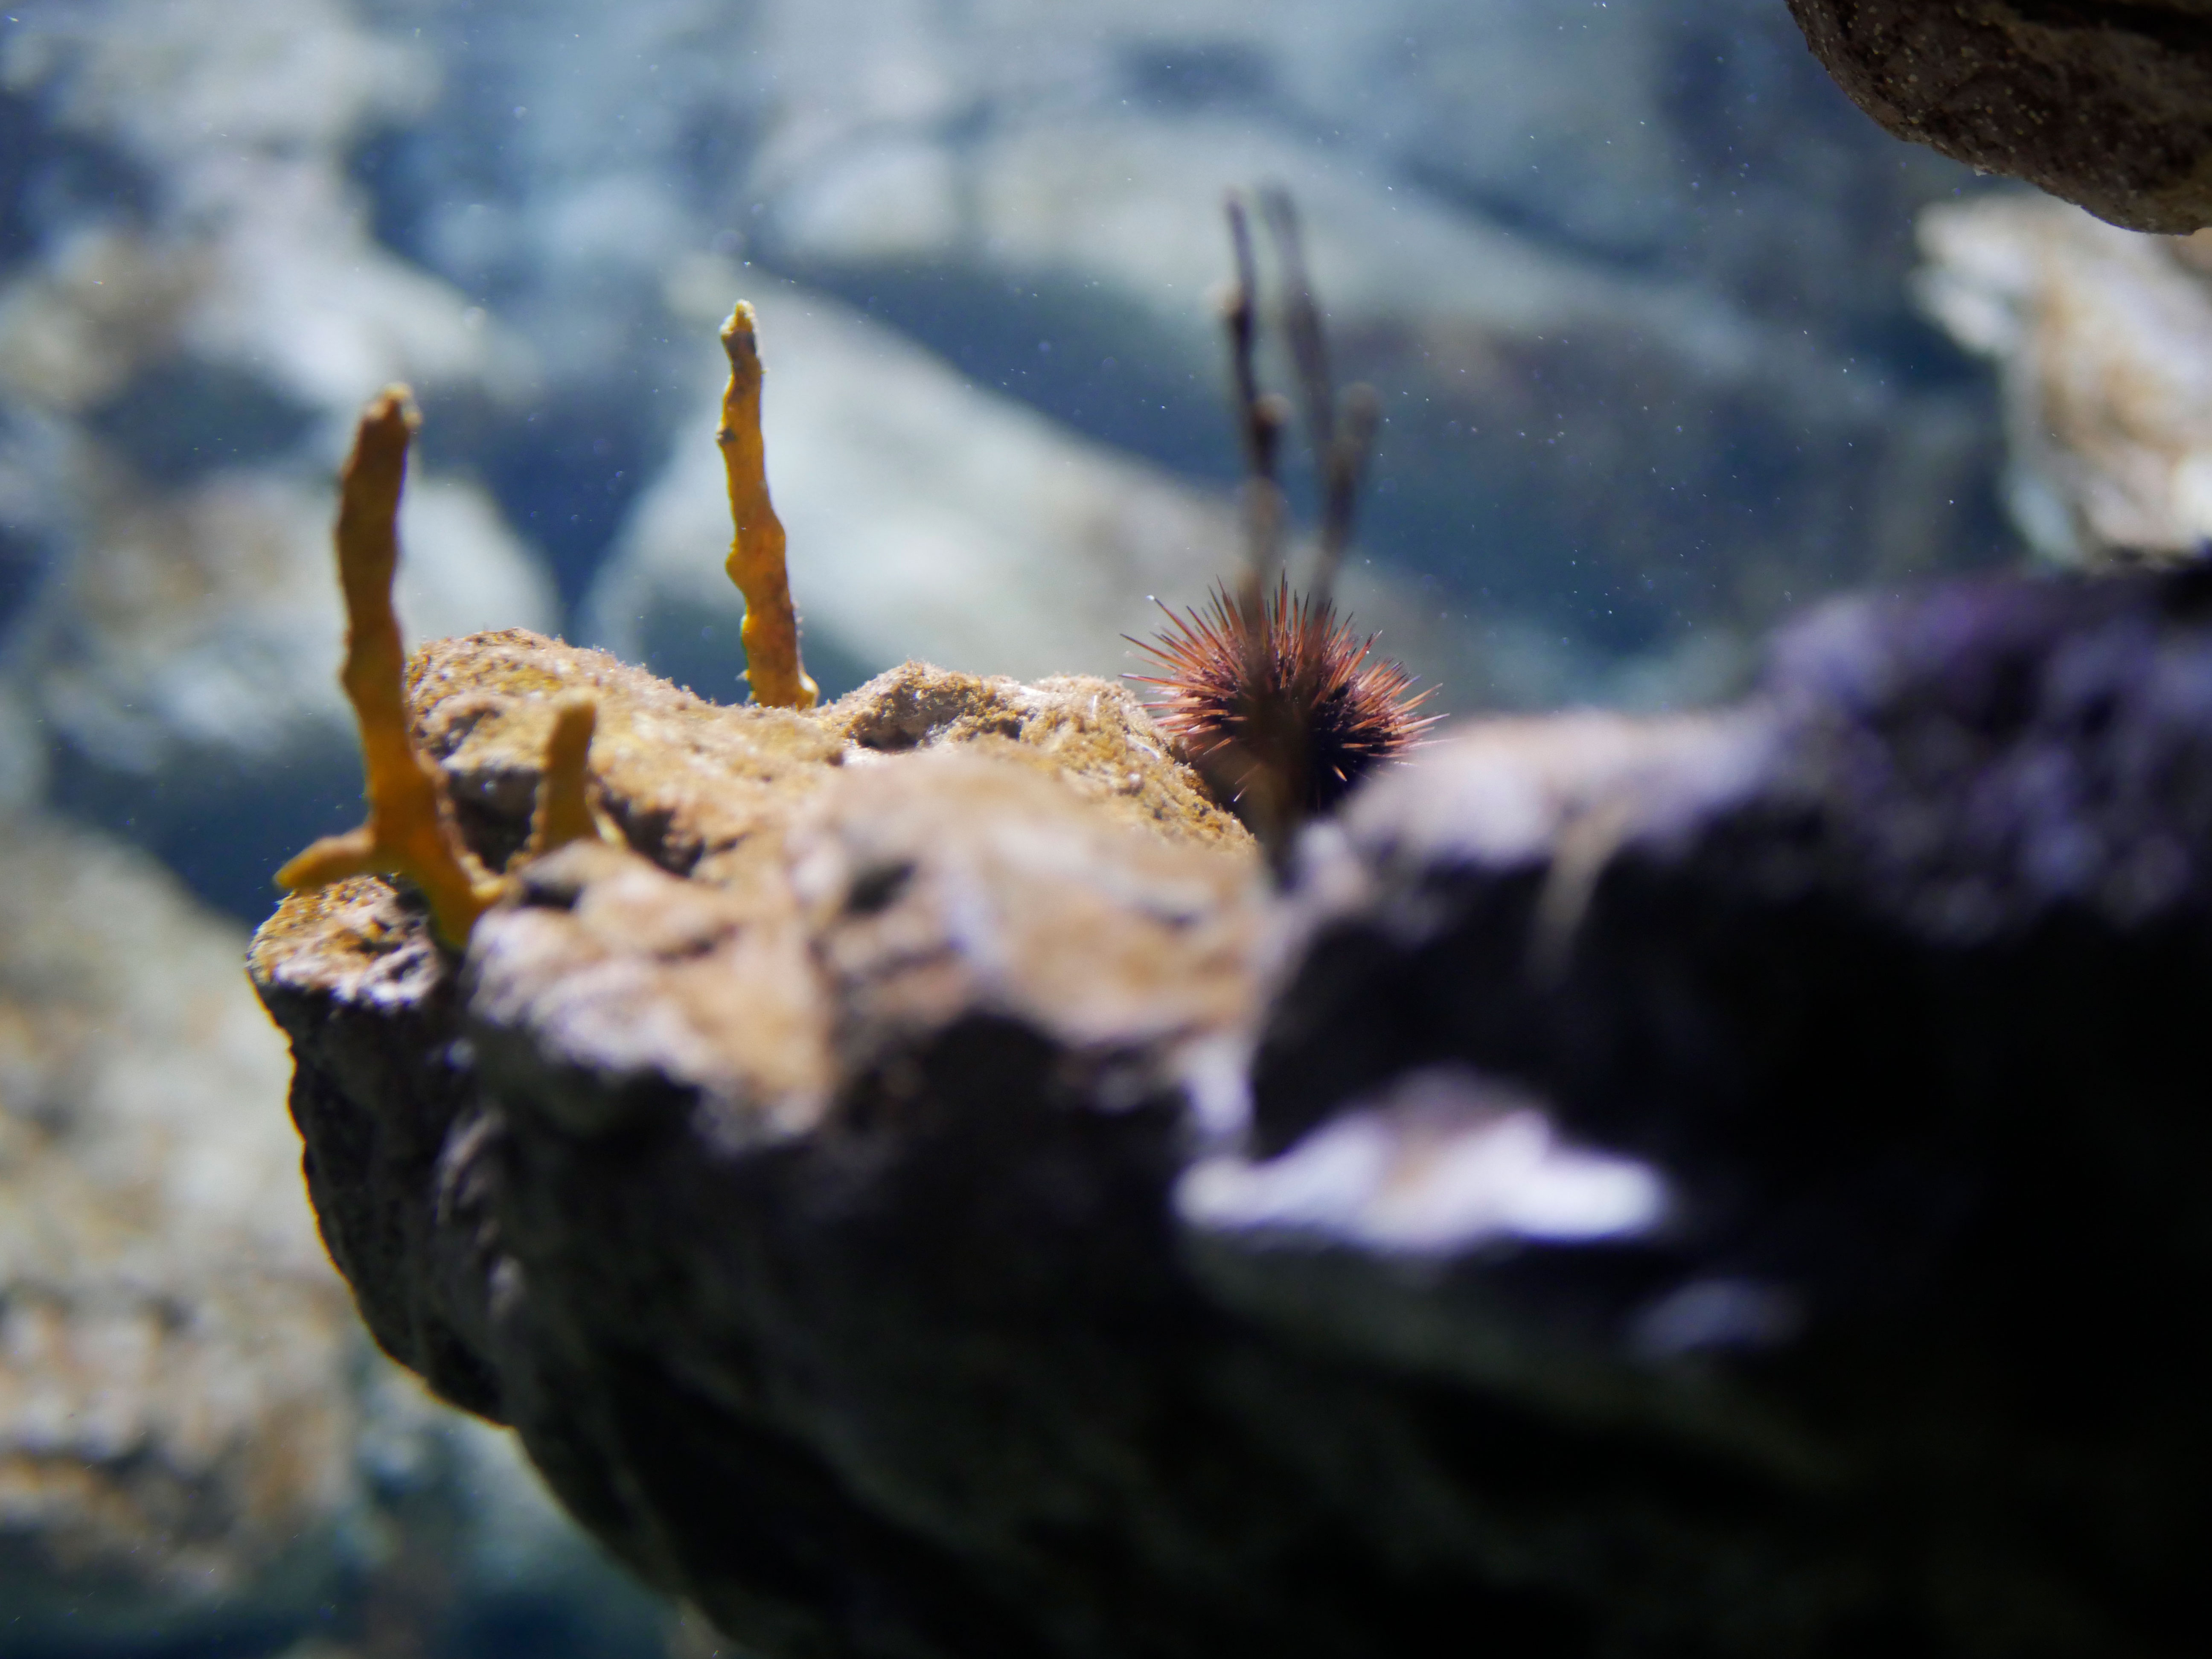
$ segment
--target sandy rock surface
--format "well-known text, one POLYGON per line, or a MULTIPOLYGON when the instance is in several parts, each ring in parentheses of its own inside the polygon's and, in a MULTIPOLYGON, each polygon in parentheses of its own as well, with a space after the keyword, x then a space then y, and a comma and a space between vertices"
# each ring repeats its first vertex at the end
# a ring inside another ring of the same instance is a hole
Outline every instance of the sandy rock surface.
MULTIPOLYGON (((295 1036, 342 1059, 394 1012, 416 1028, 387 1058, 397 1091, 422 1103, 406 1125, 310 1161, 309 1179, 335 1256, 364 1291, 364 1310, 380 1342, 461 1404, 496 1414, 501 1386, 483 1367, 488 1310, 475 1257, 450 1262, 451 1231, 408 1190, 438 1164, 475 1085, 441 1057, 433 1033, 456 1029, 461 999, 527 1032, 556 1024, 554 1049, 575 1048, 586 1082, 556 1088, 582 1121, 611 1121, 666 1092, 653 1078, 672 1054, 690 1085, 713 1090, 732 1120, 802 1127, 825 1110, 837 1078, 838 952, 878 966, 841 994, 917 1000, 919 1019, 995 989, 1015 1009, 1054 994, 1079 1018, 1084 972, 1059 956, 1109 940, 1115 908, 1158 884, 1164 913, 1127 947, 1190 943, 1188 909, 1237 915, 1255 878, 1249 835, 1173 760, 1126 689, 1068 678, 1033 687, 910 665, 815 713, 713 705, 607 656, 514 631, 434 643, 409 668, 417 741, 447 772, 461 828, 489 865, 503 866, 524 842, 554 693, 589 687, 600 701, 592 762, 602 812, 628 848, 585 846, 527 868, 519 901, 479 925, 481 979, 465 992, 422 927, 380 879, 350 882, 289 900, 257 938, 255 981, 295 1036), (1019 898, 1036 884, 1080 892, 1085 852, 1101 838, 1109 868, 1093 925, 1072 936, 1032 929, 1019 898), (825 928, 847 909, 889 917, 838 944, 825 928), (587 1079, 606 1067, 635 1079, 598 1101, 587 1079), (328 1032, 302 1024, 330 1006, 349 1010, 328 1032), (922 863, 958 858, 957 867, 921 880, 922 863)), ((312 1139, 344 1116, 344 1101, 307 1089, 294 1103, 312 1139)), ((526 1057, 533 1037, 489 1045, 526 1057)))

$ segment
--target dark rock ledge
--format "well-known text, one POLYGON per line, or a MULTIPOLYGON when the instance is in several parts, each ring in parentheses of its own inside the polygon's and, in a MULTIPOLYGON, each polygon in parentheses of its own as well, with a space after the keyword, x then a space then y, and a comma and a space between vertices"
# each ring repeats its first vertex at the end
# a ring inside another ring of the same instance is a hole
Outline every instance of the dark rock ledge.
POLYGON ((601 656, 513 634, 434 646, 413 678, 418 737, 447 765, 475 844, 495 859, 517 845, 551 694, 589 683, 602 699, 595 781, 633 850, 579 844, 533 866, 457 962, 437 951, 410 897, 369 880, 288 901, 256 940, 253 976, 299 1057, 293 1102, 324 1232, 380 1340, 453 1401, 514 1425, 562 1498, 628 1563, 761 1653, 894 1656, 1482 1654, 2178 1654, 2196 1650, 2198 1559, 2212 1535, 2212 573, 2082 583, 1998 581, 1824 611, 1782 641, 1761 693, 1724 714, 1651 722, 1590 714, 1472 726, 1377 781, 1306 840, 1289 893, 1270 897, 1247 844, 1167 759, 1127 694, 1093 680, 1022 687, 908 666, 816 716, 712 708, 601 656))
POLYGON ((2206 0, 1788 0, 1812 50, 1850 99, 1887 131, 1979 168, 2026 179, 2124 228, 2183 235, 2212 225, 2212 4, 2206 0))

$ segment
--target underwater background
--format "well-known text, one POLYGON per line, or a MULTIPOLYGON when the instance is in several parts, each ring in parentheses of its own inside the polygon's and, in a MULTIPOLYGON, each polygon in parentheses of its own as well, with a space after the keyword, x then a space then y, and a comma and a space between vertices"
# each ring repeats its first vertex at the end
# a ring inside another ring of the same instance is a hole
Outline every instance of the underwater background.
POLYGON ((418 636, 520 624, 611 647, 714 698, 742 696, 714 429, 717 322, 741 295, 762 307, 771 483, 788 526, 809 661, 831 696, 909 656, 991 673, 1122 672, 1161 600, 1191 604, 1237 553, 1226 503, 1237 463, 1213 295, 1228 273, 1223 191, 1279 183, 1300 203, 1341 377, 1375 384, 1385 407, 1351 605, 1458 713, 1597 701, 1650 708, 1710 699, 1741 684, 1767 624, 1825 592, 2006 558, 1996 403, 1986 373, 1915 306, 1916 211, 1978 186, 1967 170, 1881 134, 1827 81, 1778 0, 1059 5, 888 0, 517 6, 313 0, 263 18, 194 0, 105 0, 22 8, 6 26, 0 366, 0 584, 11 693, 49 751, 51 799, 153 849, 219 908, 258 920, 275 862, 354 814, 356 766, 333 678, 329 481, 358 404, 386 380, 410 380, 426 411, 401 615, 418 636))
POLYGON ((1223 191, 1279 184, 1297 198, 1340 375, 1376 386, 1385 415, 1345 599, 1458 715, 1588 702, 1656 709, 1717 700, 1748 683, 1766 629, 1826 594, 2080 550, 2078 526, 2008 451, 2004 392, 1917 228, 1992 183, 1875 130, 1814 64, 1781 0, 632 0, 622 6, 428 0, 45 0, 0 19, 0 1655, 708 1655, 715 1644, 630 1585, 550 1508, 501 1435, 437 1407, 369 1351, 301 1200, 283 1049, 236 968, 283 857, 359 817, 359 761, 335 676, 342 625, 327 544, 334 470, 362 402, 388 380, 411 382, 424 411, 398 603, 414 637, 519 625, 607 647, 721 701, 743 696, 715 424, 718 321, 741 296, 760 308, 769 462, 811 669, 830 696, 908 657, 1013 676, 1140 670, 1125 639, 1235 565, 1235 449, 1213 293, 1227 273, 1223 191))

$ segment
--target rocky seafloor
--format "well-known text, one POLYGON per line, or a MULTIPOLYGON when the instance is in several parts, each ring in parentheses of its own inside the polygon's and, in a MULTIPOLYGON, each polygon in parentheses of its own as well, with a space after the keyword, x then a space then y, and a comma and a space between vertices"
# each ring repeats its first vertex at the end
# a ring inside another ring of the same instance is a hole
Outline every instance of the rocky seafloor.
POLYGON ((605 1563, 547 1499, 506 1435, 441 1407, 420 1385, 375 1352, 324 1249, 300 1182, 298 1137, 282 1113, 289 1057, 238 969, 246 930, 205 910, 146 855, 18 800, 0 800, 0 1653, 42 1659, 65 1654, 193 1656, 289 1650, 307 1656, 660 1654, 665 1613, 605 1563))
POLYGON ((1418 1650, 1445 1629, 1494 1653, 2179 1654, 2194 1647, 2196 1561, 2212 1535, 2203 1175, 2212 1137, 2197 1032, 2212 975, 2212 573, 2196 564, 2162 575, 1984 582, 1824 611, 1784 636, 1751 699, 1700 716, 1571 715, 1467 726, 1385 774, 1303 840, 1284 888, 1113 685, 979 679, 909 665, 815 714, 715 707, 601 655, 514 632, 434 645, 410 672, 416 739, 451 781, 461 829, 495 866, 520 846, 552 696, 588 686, 602 708, 593 788, 623 844, 580 843, 526 865, 459 955, 439 946, 408 893, 374 878, 289 899, 256 938, 253 980, 295 1049, 292 1103, 325 1237, 380 1343, 451 1400, 512 1425, 556 1493, 626 1563, 756 1652, 779 1655, 1354 1655, 1418 1650))

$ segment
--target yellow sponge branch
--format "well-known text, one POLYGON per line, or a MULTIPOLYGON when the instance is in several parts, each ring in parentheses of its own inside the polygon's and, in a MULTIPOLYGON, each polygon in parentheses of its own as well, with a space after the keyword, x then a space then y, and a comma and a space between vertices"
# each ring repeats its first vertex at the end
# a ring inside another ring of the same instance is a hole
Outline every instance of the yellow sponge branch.
POLYGON ((732 368, 717 436, 724 456, 734 533, 726 568, 747 601, 741 635, 753 698, 757 703, 805 709, 815 706, 818 689, 804 671, 799 651, 798 623, 788 586, 785 532, 771 506, 765 477, 764 448, 760 421, 763 373, 757 346, 754 311, 749 303, 739 301, 722 330, 721 339, 732 368))
POLYGON ((408 449, 419 420, 405 386, 387 387, 366 410, 343 474, 335 545, 348 619, 347 649, 340 680, 356 716, 363 747, 368 820, 359 830, 319 841, 285 865, 276 876, 278 884, 295 892, 362 873, 398 873, 416 884, 428 902, 434 929, 448 945, 464 945, 475 920, 499 893, 499 883, 471 876, 444 799, 441 779, 416 752, 410 738, 404 686, 404 648, 391 597, 398 556, 396 520, 408 449))
POLYGON ((526 861, 579 840, 606 839, 587 796, 589 747, 596 727, 597 702, 587 694, 574 693, 562 697, 556 706, 555 724, 547 743, 537 793, 531 835, 523 854, 526 861))
MULTIPOLYGON (((458 834, 441 771, 418 754, 411 740, 404 685, 405 651, 392 599, 398 555, 396 523, 409 448, 420 422, 407 388, 388 386, 366 408, 343 473, 335 543, 349 627, 341 683, 356 714, 363 749, 368 816, 360 829, 318 841, 277 872, 277 884, 295 892, 361 874, 397 875, 410 880, 426 897, 435 933, 449 946, 465 949, 477 919, 505 892, 509 883, 479 866, 458 834)), ((815 706, 818 690, 804 672, 785 561, 786 536, 769 500, 760 421, 762 377, 751 307, 740 301, 721 334, 732 368, 718 437, 725 456, 734 533, 726 568, 747 602, 742 636, 755 702, 803 709, 815 706)), ((623 840, 590 804, 588 761, 598 706, 588 694, 570 694, 556 704, 523 862, 580 839, 623 840)))

